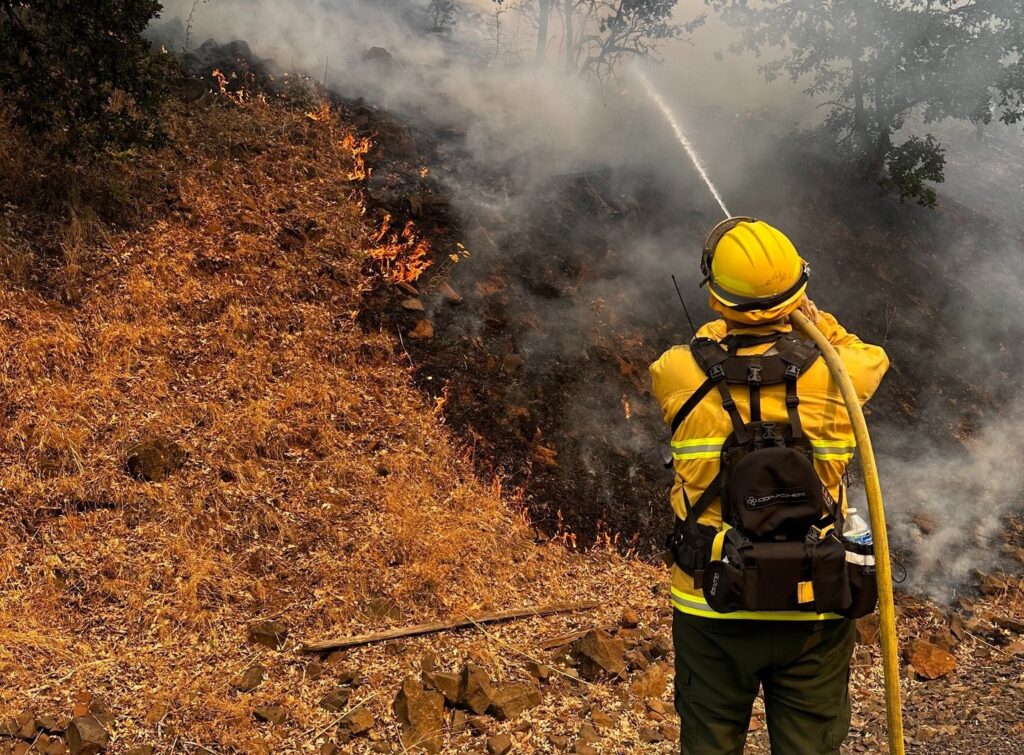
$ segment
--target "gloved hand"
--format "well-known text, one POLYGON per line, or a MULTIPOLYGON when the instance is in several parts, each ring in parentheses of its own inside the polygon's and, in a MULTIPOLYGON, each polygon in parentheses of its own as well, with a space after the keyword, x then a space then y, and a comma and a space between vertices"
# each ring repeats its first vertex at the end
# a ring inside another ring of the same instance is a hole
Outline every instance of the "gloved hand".
POLYGON ((813 301, 808 298, 805 293, 798 306, 798 310, 813 324, 817 324, 819 316, 819 310, 813 301))

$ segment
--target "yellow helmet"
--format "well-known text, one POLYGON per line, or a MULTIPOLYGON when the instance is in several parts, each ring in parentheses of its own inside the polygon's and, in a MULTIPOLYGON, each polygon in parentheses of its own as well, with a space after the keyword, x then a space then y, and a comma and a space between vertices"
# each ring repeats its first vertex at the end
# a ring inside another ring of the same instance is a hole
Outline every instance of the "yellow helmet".
POLYGON ((713 298, 730 310, 738 312, 770 311, 775 312, 793 309, 804 295, 808 284, 809 266, 799 255, 791 241, 781 232, 764 222, 747 217, 732 217, 717 225, 708 236, 702 258, 702 270, 713 298))

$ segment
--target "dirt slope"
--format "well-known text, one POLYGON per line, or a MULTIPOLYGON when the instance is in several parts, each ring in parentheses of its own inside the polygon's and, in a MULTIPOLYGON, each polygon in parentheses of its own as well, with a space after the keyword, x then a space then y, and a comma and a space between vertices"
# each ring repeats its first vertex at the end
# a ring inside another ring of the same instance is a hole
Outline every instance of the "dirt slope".
MULTIPOLYGON (((605 547, 579 554, 560 540, 538 542, 513 492, 474 474, 473 449, 443 425, 444 412, 415 386, 400 334, 366 329, 358 311, 368 289, 381 286, 380 270, 404 271, 422 239, 386 240, 362 215, 363 135, 352 134, 348 116, 217 99, 172 109, 167 147, 141 157, 131 224, 102 223, 83 207, 51 233, 30 234, 32 206, 8 203, 0 211, 0 235, 7 281, 0 295, 0 462, 0 752, 61 752, 69 715, 93 709, 113 736, 108 752, 277 753, 308 752, 404 752, 391 704, 404 677, 417 676, 424 661, 454 672, 471 658, 499 685, 527 680, 530 659, 555 665, 538 706, 505 722, 486 716, 462 733, 451 713, 441 734, 444 752, 481 752, 494 735, 508 734, 516 752, 673 752, 670 682, 658 671, 668 637, 664 570, 605 547), (598 610, 367 647, 320 660, 300 652, 303 641, 480 612, 584 600, 599 601, 598 610), (630 668, 619 681, 582 682, 551 638, 597 626, 610 627, 628 652, 630 668), (251 621, 280 620, 290 633, 277 651, 247 640, 251 621), (348 740, 337 725, 343 713, 362 707, 374 716, 370 730, 348 740), (325 710, 320 701, 351 673, 361 680, 341 710, 325 710), (252 691, 239 691, 239 676, 258 663, 265 677, 252 691), (261 722, 253 714, 263 706, 281 706, 283 722, 261 722)), ((1021 666, 1007 631, 985 621, 957 642, 960 669, 939 683, 906 682, 913 698, 931 701, 908 721, 924 752, 987 752, 982 746, 940 750, 924 740, 996 741, 1004 754, 1019 728, 1021 666), (935 699, 979 700, 995 687, 1003 694, 1002 714, 982 702, 953 706, 938 730, 935 699), (977 730, 986 713, 1000 725, 977 730)), ((881 750, 877 650, 869 645, 857 651, 855 745, 865 752, 881 750)), ((1020 580, 998 583, 974 614, 1020 615, 1020 580)), ((907 637, 925 636, 947 620, 938 610, 912 602, 903 607, 907 637)), ((0 163, 17 163, 19 145, 4 142, 0 163)))

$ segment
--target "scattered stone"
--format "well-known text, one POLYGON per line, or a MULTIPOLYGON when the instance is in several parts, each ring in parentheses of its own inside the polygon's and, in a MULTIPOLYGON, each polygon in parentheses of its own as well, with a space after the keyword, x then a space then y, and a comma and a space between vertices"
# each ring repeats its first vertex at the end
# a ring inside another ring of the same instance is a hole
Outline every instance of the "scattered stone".
POLYGON ((647 668, 651 665, 651 660, 641 651, 633 651, 627 654, 626 653, 627 668, 632 671, 641 671, 647 668))
POLYGON ((590 715, 591 722, 600 730, 607 730, 613 728, 616 722, 615 718, 601 710, 593 710, 590 715))
POLYGON ((600 735, 592 723, 588 722, 583 722, 580 726, 578 734, 579 740, 586 743, 592 743, 596 742, 600 739, 600 735))
POLYGON ((403 682, 400 690, 393 704, 394 713, 400 724, 402 744, 408 749, 420 749, 429 753, 439 753, 441 748, 441 735, 444 723, 444 698, 440 693, 428 690, 414 677, 407 677, 403 682))
POLYGON ((958 643, 957 639, 949 628, 944 625, 940 625, 932 635, 930 642, 948 652, 952 652, 958 643))
POLYGON ((660 731, 661 730, 648 726, 639 728, 639 739, 648 744, 654 744, 664 741, 664 737, 660 731))
POLYGON ((572 643, 571 652, 581 676, 588 681, 594 681, 606 676, 617 677, 625 673, 626 667, 624 656, 624 643, 600 629, 595 629, 572 643))
POLYGON ((420 658, 420 668, 423 673, 437 671, 437 666, 439 662, 439 656, 433 651, 428 651, 420 658))
POLYGON ((1024 622, 1013 618, 994 615, 990 617, 990 621, 997 626, 1007 631, 1020 635, 1024 635, 1024 622))
POLYGON ((664 635, 657 635, 651 641, 644 645, 644 649, 652 659, 659 659, 671 657, 673 651, 673 647, 671 639, 664 635))
POLYGON ((905 655, 905 659, 910 663, 917 675, 932 680, 945 676, 956 668, 956 658, 948 652, 933 644, 923 640, 918 639, 911 642, 905 655))
POLYGON ((581 741, 576 743, 573 751, 578 755, 597 755, 597 750, 590 744, 581 741))
POLYGON ((472 716, 467 718, 467 727, 474 736, 482 736, 488 732, 490 725, 488 719, 481 716, 472 716))
POLYGON ((321 678, 323 674, 323 666, 320 661, 314 660, 306 664, 304 671, 305 677, 310 680, 315 681, 321 678))
POLYGON ((371 712, 365 706, 360 706, 349 712, 342 717, 339 728, 342 732, 350 737, 360 736, 369 733, 373 728, 375 724, 375 720, 371 712))
POLYGON ((109 745, 110 739, 108 732, 97 718, 93 714, 74 718, 69 725, 67 732, 67 742, 72 755, 94 755, 105 751, 109 745))
POLYGON ((412 311, 421 312, 425 311, 424 305, 420 299, 416 298, 407 298, 401 302, 401 307, 407 311, 412 311))
POLYGON ((128 751, 127 755, 154 755, 155 751, 154 746, 150 745, 142 745, 134 748, 128 751))
POLYGON ((395 65, 395 60, 392 54, 387 50, 378 46, 372 47, 363 54, 362 58, 365 63, 387 69, 392 69, 395 65))
POLYGON ((459 674, 433 671, 424 671, 422 676, 424 683, 427 688, 440 692, 444 696, 446 705, 453 706, 459 704, 461 678, 459 674))
POLYGON ((494 696, 494 688, 488 675, 483 669, 473 663, 467 663, 463 669, 461 676, 458 699, 459 703, 478 715, 485 713, 490 706, 494 696))
POLYGON ((262 665, 256 664, 246 669, 234 682, 234 687, 241 692, 250 692, 258 688, 264 679, 266 669, 262 665))
POLYGON ((856 624, 857 640, 859 644, 866 645, 876 645, 879 641, 880 632, 879 617, 875 612, 856 620, 856 624))
POLYGON ((459 710, 453 712, 450 722, 450 728, 453 733, 460 733, 464 731, 468 728, 468 718, 466 712, 459 710))
POLYGON ((531 676, 542 682, 547 681, 551 675, 551 670, 549 666, 535 661, 527 661, 525 668, 527 673, 531 676))
POLYGON ((666 741, 679 742, 680 740, 680 727, 676 724, 669 722, 664 722, 658 729, 666 741))
POLYGON ((446 282, 442 282, 438 287, 438 292, 450 305, 457 306, 463 302, 463 297, 446 282))
POLYGON ((967 633, 964 621, 961 615, 957 613, 951 613, 948 624, 951 632, 958 641, 963 641, 967 634, 967 633))
POLYGON ((259 721, 273 725, 278 725, 284 722, 286 716, 286 712, 282 706, 274 705, 258 706, 253 711, 253 716, 259 721))
POLYGON ((54 715, 44 714, 35 718, 35 723, 37 730, 44 732, 51 735, 56 734, 63 734, 66 728, 66 724, 61 724, 54 715))
POLYGON ((433 338, 434 334, 434 328, 431 322, 426 319, 422 319, 417 322, 415 326, 408 334, 410 338, 424 340, 433 338))
POLYGON ((175 442, 166 438, 155 438, 140 443, 130 450, 126 463, 126 468, 129 475, 138 481, 149 482, 161 482, 167 479, 170 475, 179 470, 184 463, 187 455, 184 449, 175 442))
POLYGON ((352 669, 344 669, 337 676, 337 681, 339 685, 344 685, 354 687, 360 686, 361 682, 358 672, 352 669))
POLYGON ((636 611, 630 607, 625 607, 622 612, 620 619, 620 625, 625 628, 632 629, 639 626, 639 617, 636 611))
POLYGON ((540 704, 542 697, 540 689, 535 682, 521 682, 504 685, 494 692, 491 704, 486 711, 499 720, 512 720, 519 717, 523 712, 540 704))
POLYGON ((503 358, 501 368, 503 373, 510 376, 514 375, 522 368, 524 361, 520 355, 513 353, 509 353, 503 358))
POLYGON ((340 749, 336 743, 332 741, 327 741, 320 746, 320 755, 339 755, 340 749))
POLYGON ((339 686, 326 693, 321 699, 319 703, 320 707, 335 712, 340 712, 345 709, 353 691, 349 687, 339 686))
POLYGON ((548 736, 548 740, 555 749, 563 751, 569 747, 569 737, 561 735, 552 734, 548 736))
POLYGON ((282 647, 288 636, 289 631, 286 625, 279 621, 270 620, 254 622, 248 626, 248 641, 276 650, 282 647))
POLYGON ((979 587, 983 595, 989 596, 1001 594, 1008 590, 1009 586, 1007 581, 1002 575, 990 574, 978 571, 979 587))
POLYGON ((666 675, 658 665, 654 664, 634 677, 630 685, 630 689, 639 700, 659 699, 664 693, 667 680, 666 675))
POLYGON ((407 294, 412 297, 419 297, 419 291, 416 287, 411 284, 404 281, 400 281, 396 283, 398 288, 407 294))
POLYGON ((512 748, 512 742, 511 737, 507 734, 499 734, 488 739, 486 746, 489 755, 506 755, 512 748))

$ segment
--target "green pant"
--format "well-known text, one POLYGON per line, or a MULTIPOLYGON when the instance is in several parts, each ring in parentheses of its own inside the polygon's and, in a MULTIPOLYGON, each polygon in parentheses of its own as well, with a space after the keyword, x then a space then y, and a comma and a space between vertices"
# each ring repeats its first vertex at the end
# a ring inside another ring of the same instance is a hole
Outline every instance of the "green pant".
POLYGON ((681 754, 686 755, 740 755, 743 750, 754 700, 763 686, 768 729, 773 755, 821 755, 838 754, 850 726, 849 671, 854 642, 854 622, 847 620, 793 622, 711 619, 676 612, 674 616, 673 635, 676 657, 675 704, 681 719, 681 754))

